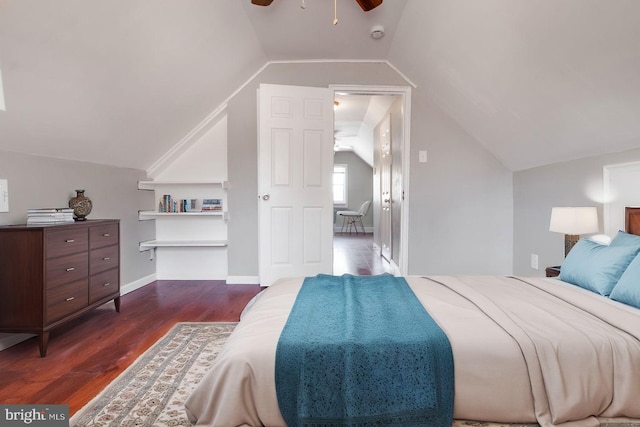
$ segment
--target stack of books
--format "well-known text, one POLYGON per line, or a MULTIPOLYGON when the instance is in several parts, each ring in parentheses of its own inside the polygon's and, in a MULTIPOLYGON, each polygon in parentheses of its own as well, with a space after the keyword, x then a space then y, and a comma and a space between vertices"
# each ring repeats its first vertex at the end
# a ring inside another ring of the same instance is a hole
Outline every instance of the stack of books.
POLYGON ((50 224, 73 223, 74 221, 73 214, 74 212, 72 208, 34 208, 28 209, 27 216, 27 224, 50 224))
POLYGON ((202 205, 202 211, 221 211, 222 209, 222 200, 220 199, 204 199, 202 205))

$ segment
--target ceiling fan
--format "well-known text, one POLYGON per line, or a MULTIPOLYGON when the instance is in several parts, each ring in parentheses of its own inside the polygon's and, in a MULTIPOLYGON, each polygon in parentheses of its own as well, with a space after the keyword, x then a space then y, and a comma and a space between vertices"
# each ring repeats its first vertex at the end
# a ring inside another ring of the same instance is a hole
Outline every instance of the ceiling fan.
MULTIPOLYGON (((365 12, 369 11, 377 7, 382 4, 383 0, 355 0, 365 12)), ((251 0, 252 4, 262 6, 269 6, 274 0, 251 0)))

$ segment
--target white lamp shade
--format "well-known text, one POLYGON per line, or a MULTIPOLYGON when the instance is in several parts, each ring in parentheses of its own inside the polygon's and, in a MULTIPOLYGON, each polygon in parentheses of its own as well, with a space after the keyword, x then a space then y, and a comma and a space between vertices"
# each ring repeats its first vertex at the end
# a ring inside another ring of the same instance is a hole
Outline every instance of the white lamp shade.
POLYGON ((598 224, 597 210, 596 207, 553 207, 552 210, 549 230, 553 232, 557 232, 570 235, 580 235, 584 234, 595 233, 599 231, 598 224))

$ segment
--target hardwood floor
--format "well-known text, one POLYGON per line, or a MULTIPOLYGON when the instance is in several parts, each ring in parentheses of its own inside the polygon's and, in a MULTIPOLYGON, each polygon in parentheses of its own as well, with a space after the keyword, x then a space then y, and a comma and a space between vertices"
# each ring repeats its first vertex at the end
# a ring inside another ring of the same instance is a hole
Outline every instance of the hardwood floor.
POLYGON ((252 297, 262 289, 257 285, 229 285, 216 281, 158 281, 121 297, 121 313, 116 313, 112 302, 52 331, 47 356, 39 358, 37 339, 33 338, 0 352, 0 404, 70 404, 70 414, 74 413, 94 397, 148 348, 160 338, 177 322, 238 321, 241 310, 252 297))
MULTIPOLYGON (((257 285, 228 285, 219 281, 158 281, 121 297, 121 313, 116 313, 113 303, 109 303, 51 332, 47 356, 40 359, 36 337, 0 352, 0 404, 69 404, 71 416, 94 397, 172 327, 176 322, 238 321, 241 310, 251 298, 262 289, 257 285)), ((372 275, 391 271, 389 265, 374 251, 372 234, 335 235, 334 244, 334 274, 372 275)))
POLYGON ((389 263, 376 252, 373 245, 373 234, 338 233, 334 235, 334 265, 333 267, 335 275, 349 274, 358 275, 374 275, 394 272, 389 263))

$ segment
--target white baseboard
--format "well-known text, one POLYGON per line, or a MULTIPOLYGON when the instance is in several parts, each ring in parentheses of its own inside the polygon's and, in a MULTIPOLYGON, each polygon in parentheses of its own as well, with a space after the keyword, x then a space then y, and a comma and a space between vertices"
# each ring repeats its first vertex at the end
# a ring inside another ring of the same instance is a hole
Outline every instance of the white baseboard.
POLYGON ((223 281, 226 279, 226 275, 222 274, 201 272, 195 272, 191 273, 187 272, 165 272, 163 273, 157 273, 157 280, 183 280, 187 281, 194 280, 200 280, 223 281))
POLYGON ((228 284, 260 284, 260 281, 258 276, 228 276, 226 280, 227 285, 228 284))
POLYGON ((155 273, 129 283, 121 287, 120 291, 122 296, 136 290, 158 279, 155 273))

